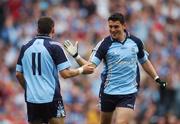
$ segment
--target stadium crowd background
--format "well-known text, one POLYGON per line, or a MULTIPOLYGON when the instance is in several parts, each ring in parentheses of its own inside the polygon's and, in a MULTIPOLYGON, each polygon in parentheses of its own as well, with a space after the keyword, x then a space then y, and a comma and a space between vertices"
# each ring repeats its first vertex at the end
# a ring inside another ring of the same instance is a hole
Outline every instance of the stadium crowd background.
MULTIPOLYGON (((55 39, 61 43, 65 40, 79 41, 79 52, 83 57, 88 58, 92 49, 104 36, 108 35, 107 18, 110 13, 117 11, 124 13, 127 18, 127 27, 130 32, 140 38, 144 43, 148 52, 150 53, 150 58, 161 77, 169 83, 165 91, 161 91, 152 79, 149 77, 142 71, 141 76, 141 84, 136 103, 136 117, 135 124, 180 124, 180 0, 1 0, 0 5, 0 124, 27 124, 26 111, 24 99, 24 92, 18 83, 15 77, 15 67, 20 47, 29 40, 36 35, 36 20, 42 15, 49 15, 55 20, 56 34, 55 39)), ((102 69, 102 65, 100 65, 94 74, 86 76, 84 75, 77 77, 60 81, 62 93, 67 113, 66 120, 66 124, 98 124, 99 120, 98 94, 101 81, 100 80, 100 73, 102 69)), ((67 54, 74 67, 77 65, 73 59, 67 54)))

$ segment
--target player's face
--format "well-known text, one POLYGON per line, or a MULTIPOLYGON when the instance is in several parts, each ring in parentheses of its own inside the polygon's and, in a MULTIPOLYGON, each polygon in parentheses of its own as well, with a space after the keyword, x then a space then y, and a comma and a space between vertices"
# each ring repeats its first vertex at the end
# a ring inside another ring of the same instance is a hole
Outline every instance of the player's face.
POLYGON ((112 38, 116 39, 120 39, 120 36, 121 38, 124 32, 125 26, 125 25, 120 23, 120 21, 114 21, 110 20, 109 22, 108 20, 110 35, 111 33, 112 38))

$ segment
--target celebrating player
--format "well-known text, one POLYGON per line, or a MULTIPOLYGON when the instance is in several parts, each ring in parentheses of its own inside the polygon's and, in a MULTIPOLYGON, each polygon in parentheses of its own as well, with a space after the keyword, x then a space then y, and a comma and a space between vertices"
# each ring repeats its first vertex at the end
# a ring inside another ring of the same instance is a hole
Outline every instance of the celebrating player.
POLYGON ((167 83, 160 79, 151 63, 148 59, 148 53, 144 49, 142 41, 138 38, 130 34, 126 29, 124 16, 120 13, 114 13, 108 18, 108 22, 110 35, 106 37, 96 45, 92 52, 89 62, 85 60, 78 55, 77 42, 74 46, 70 41, 65 41, 64 44, 65 49, 75 58, 79 65, 83 65, 91 62, 91 66, 95 68, 99 65, 102 60, 103 60, 105 66, 103 71, 101 75, 102 81, 100 92, 101 116, 101 120, 100 124, 110 124, 112 117, 114 111, 116 110, 115 119, 115 124, 129 124, 133 120, 134 114, 134 107, 139 84, 140 80, 140 76, 139 72, 138 61, 142 65, 143 69, 159 84, 161 88, 165 88, 167 83))

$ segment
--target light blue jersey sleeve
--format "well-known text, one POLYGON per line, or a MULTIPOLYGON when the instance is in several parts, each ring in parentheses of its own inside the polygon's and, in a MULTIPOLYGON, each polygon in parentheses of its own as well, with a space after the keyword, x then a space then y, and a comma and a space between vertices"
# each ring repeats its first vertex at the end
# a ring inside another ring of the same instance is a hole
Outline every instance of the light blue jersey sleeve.
POLYGON ((22 46, 20 52, 16 66, 16 71, 23 73, 22 61, 21 61, 24 54, 24 46, 22 46))
POLYGON ((134 36, 131 36, 131 39, 137 44, 138 50, 137 56, 138 58, 139 63, 141 64, 145 63, 148 59, 149 54, 148 53, 144 48, 144 45, 142 41, 138 38, 134 36))
POLYGON ((148 59, 149 53, 148 52, 144 50, 144 56, 142 58, 138 58, 139 63, 141 64, 145 63, 148 59))

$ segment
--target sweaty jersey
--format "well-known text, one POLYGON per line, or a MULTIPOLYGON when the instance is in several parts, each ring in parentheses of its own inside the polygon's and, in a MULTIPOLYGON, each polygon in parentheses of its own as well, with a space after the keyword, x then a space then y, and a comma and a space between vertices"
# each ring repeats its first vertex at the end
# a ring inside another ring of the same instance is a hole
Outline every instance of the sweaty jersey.
POLYGON ((122 42, 118 41, 114 39, 110 36, 107 37, 103 40, 97 44, 92 53, 90 59, 91 62, 98 66, 103 59, 104 65, 104 69, 101 75, 102 83, 100 92, 105 92, 103 93, 114 95, 118 95, 129 94, 137 92, 139 84, 140 78, 138 63, 138 61, 142 64, 148 60, 148 55, 146 51, 144 50, 142 41, 136 37, 132 35, 128 34, 128 32, 126 32, 126 37, 124 41, 122 42))
POLYGON ((25 79, 25 99, 27 102, 36 103, 46 103, 51 102, 55 100, 61 99, 60 88, 59 80, 58 76, 58 72, 70 67, 70 64, 65 55, 59 43, 54 41, 50 37, 46 36, 41 36, 39 35, 30 41, 25 45, 22 46, 18 60, 16 67, 16 71, 22 72, 25 79))

